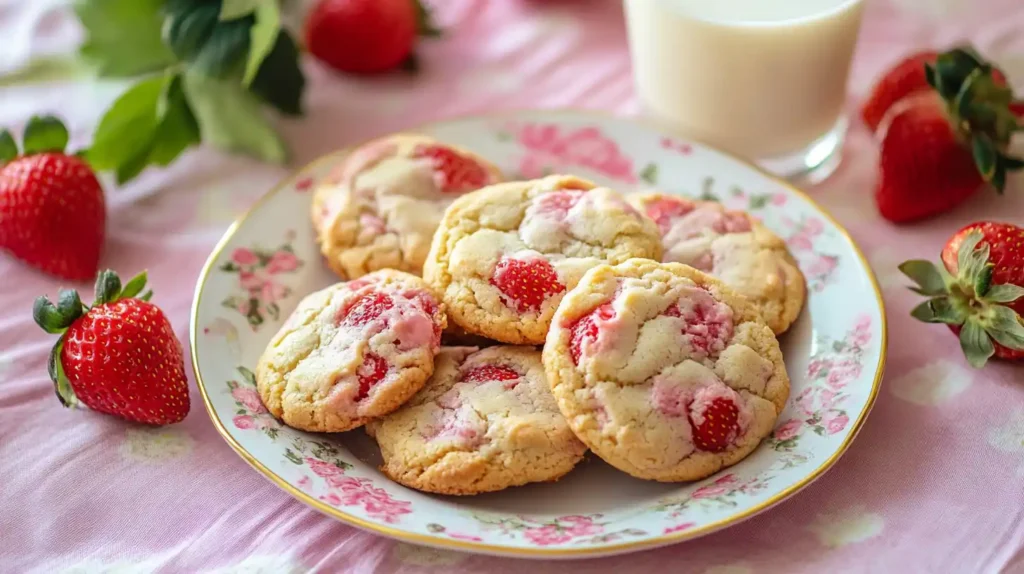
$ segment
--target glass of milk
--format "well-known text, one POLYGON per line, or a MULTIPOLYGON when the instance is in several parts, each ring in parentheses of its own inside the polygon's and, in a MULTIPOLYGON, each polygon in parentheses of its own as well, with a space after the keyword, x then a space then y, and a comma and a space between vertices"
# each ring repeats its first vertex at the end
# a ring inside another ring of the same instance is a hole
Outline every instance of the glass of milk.
POLYGON ((862 0, 624 0, 634 77, 638 94, 646 112, 668 129, 747 158, 782 177, 814 182, 823 179, 837 166, 847 123, 843 113, 846 83, 862 15, 862 0))

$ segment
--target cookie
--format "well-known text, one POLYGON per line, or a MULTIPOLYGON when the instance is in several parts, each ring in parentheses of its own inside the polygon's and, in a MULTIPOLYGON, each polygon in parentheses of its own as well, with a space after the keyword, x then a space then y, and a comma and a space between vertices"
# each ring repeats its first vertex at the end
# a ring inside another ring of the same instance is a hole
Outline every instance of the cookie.
POLYGON ((328 265, 343 278, 354 279, 375 270, 391 268, 419 275, 434 232, 447 206, 459 195, 502 180, 502 176, 497 167, 469 151, 416 134, 398 134, 373 141, 356 149, 317 187, 312 206, 312 219, 320 248, 328 265))
POLYGON ((548 387, 539 351, 524 347, 498 346, 480 350, 470 347, 445 347, 437 357, 435 373, 421 391, 399 410, 368 425, 367 430, 377 439, 384 461, 382 471, 393 480, 409 487, 433 493, 464 495, 495 491, 532 482, 554 481, 567 473, 582 459, 586 449, 573 433, 559 411, 548 387))
POLYGON ((443 309, 422 280, 407 273, 386 270, 372 273, 356 280, 331 286, 305 297, 269 344, 258 362, 256 372, 257 388, 264 403, 270 412, 289 426, 306 431, 341 432, 357 427, 372 419, 392 412, 417 392, 433 372, 433 358, 440 346, 441 333, 447 323, 443 309))
POLYGON ((633 257, 660 258, 661 238, 654 223, 639 213, 615 191, 572 176, 551 176, 536 180, 498 184, 460 197, 449 207, 437 231, 424 270, 424 278, 444 298, 451 320, 469 332, 511 344, 543 344, 551 318, 565 292, 574 286, 588 269, 603 263, 619 263, 633 257))
POLYGON ((744 212, 727 209, 718 202, 693 200, 674 195, 657 193, 644 193, 629 196, 630 202, 656 222, 662 235, 664 246, 663 261, 684 263, 715 276, 746 297, 756 306, 771 329, 777 334, 785 332, 798 317, 806 299, 806 285, 804 277, 782 239, 744 212))
POLYGON ((543 360, 555 399, 576 435, 606 462, 638 478, 671 482, 701 479, 748 456, 770 432, 789 395, 789 382, 778 342, 753 305, 718 280, 687 265, 635 259, 616 266, 603 265, 592 270, 565 297, 556 313, 543 352, 543 360))

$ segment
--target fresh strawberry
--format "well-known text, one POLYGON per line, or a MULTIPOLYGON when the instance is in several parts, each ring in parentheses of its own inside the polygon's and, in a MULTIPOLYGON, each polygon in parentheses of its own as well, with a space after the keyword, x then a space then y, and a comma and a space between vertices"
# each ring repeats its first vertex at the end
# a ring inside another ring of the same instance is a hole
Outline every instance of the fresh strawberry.
POLYGON ((610 303, 606 303, 593 311, 577 320, 570 328, 570 354, 574 364, 578 365, 583 349, 584 342, 597 340, 599 329, 597 323, 597 319, 606 320, 610 319, 614 316, 614 311, 610 303))
POLYGON ((932 90, 925 75, 925 64, 934 63, 938 55, 936 51, 924 51, 912 55, 902 60, 884 74, 875 85, 871 93, 861 109, 861 118, 873 133, 878 127, 886 113, 895 103, 909 95, 918 92, 932 90))
POLYGON ((0 248, 33 267, 61 278, 76 281, 92 280, 96 275, 105 232, 105 205, 102 188, 90 167, 80 158, 62 153, 69 138, 66 129, 55 117, 35 117, 29 123, 24 134, 23 155, 19 156, 17 147, 8 131, 0 131, 0 248))
POLYGON ((540 258, 527 260, 503 258, 497 264, 490 282, 507 297, 506 304, 521 312, 538 311, 543 302, 551 296, 565 291, 565 286, 560 282, 554 269, 548 261, 540 258))
POLYGON ((478 383, 492 381, 509 381, 519 379, 521 376, 518 372, 510 367, 498 365, 483 365, 471 369, 462 375, 461 380, 465 382, 471 382, 478 383))
POLYGON ((918 284, 911 290, 931 298, 911 311, 914 317, 925 322, 944 323, 959 336, 962 348, 970 364, 980 369, 991 356, 1013 360, 1024 359, 1024 232, 1024 228, 1007 223, 979 222, 966 226, 951 237, 942 251, 943 268, 939 268, 928 261, 914 260, 903 263, 899 269, 918 284))
POLYGON ((439 33, 429 24, 429 14, 419 0, 320 0, 306 20, 305 29, 306 46, 315 57, 339 71, 360 74, 372 74, 390 70, 411 59, 417 33, 434 36, 439 33))
POLYGON ((486 169, 476 161, 460 154, 445 145, 421 145, 416 147, 412 157, 429 159, 436 175, 438 185, 443 192, 463 192, 475 190, 490 183, 490 175, 486 169))
POLYGON ((148 302, 151 291, 137 298, 147 282, 145 272, 139 274, 122 287, 120 280, 114 272, 107 270, 97 275, 96 299, 92 307, 84 307, 76 290, 60 290, 57 306, 42 296, 36 300, 33 310, 34 320, 47 332, 61 335, 50 356, 49 371, 61 403, 67 408, 80 402, 94 410, 137 422, 156 425, 175 423, 183 420, 190 410, 189 394, 181 347, 166 316, 159 308, 148 302))
POLYGON ((388 365, 385 359, 374 353, 370 352, 365 355, 364 360, 357 371, 359 390, 355 400, 359 401, 365 399, 368 395, 373 386, 381 382, 388 372, 388 365))
POLYGON ((720 397, 712 400, 701 413, 693 413, 692 406, 688 415, 692 430, 693 443, 698 449, 708 452, 720 452, 726 449, 735 438, 738 432, 738 425, 739 409, 733 400, 724 397, 720 397), (695 419, 700 418, 699 424, 695 419))
POLYGON ((1014 132, 1019 129, 1016 117, 1010 108, 1013 95, 1001 74, 968 49, 957 49, 937 56, 934 65, 926 64, 924 73, 932 91, 916 91, 890 107, 875 134, 880 141, 880 174, 875 196, 880 213, 893 222, 906 222, 925 218, 945 211, 960 203, 987 184, 1002 193, 1008 171, 1024 168, 1024 160, 1007 155, 1007 150, 1014 132))

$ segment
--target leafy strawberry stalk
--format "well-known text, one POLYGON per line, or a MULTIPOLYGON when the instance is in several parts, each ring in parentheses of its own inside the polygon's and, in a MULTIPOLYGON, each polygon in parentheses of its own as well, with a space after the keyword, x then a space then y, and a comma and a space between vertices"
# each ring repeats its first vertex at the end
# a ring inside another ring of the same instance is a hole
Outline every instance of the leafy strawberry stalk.
POLYGON ((1021 102, 1014 102, 1014 95, 1001 72, 984 60, 972 48, 962 47, 938 55, 933 63, 925 63, 925 76, 928 83, 941 97, 945 103, 951 124, 962 140, 969 145, 976 165, 983 180, 991 185, 1000 193, 1004 191, 1007 172, 1024 168, 1024 161, 1007 153, 1014 132, 1024 130, 1015 113, 1021 102))
POLYGON ((53 303, 43 295, 35 300, 33 308, 33 318, 38 325, 48 333, 61 335, 50 354, 48 362, 49 375, 55 386, 56 393, 62 405, 69 408, 77 406, 79 401, 64 370, 61 357, 65 341, 65 332, 91 309, 123 299, 135 298, 148 302, 153 293, 149 289, 145 294, 138 296, 145 287, 147 279, 145 270, 138 274, 122 287, 120 279, 114 271, 106 270, 98 274, 95 286, 95 299, 92 308, 83 304, 77 291, 69 289, 59 290, 57 304, 53 303))
MULTIPOLYGON (((970 228, 966 234, 954 236, 953 246, 958 237, 963 239, 955 253, 955 261, 947 261, 946 266, 937 266, 925 260, 911 260, 900 265, 899 269, 918 285, 910 290, 931 298, 913 309, 912 316, 924 322, 947 324, 959 337, 962 350, 973 368, 982 368, 992 355, 1012 359, 1024 356, 1024 324, 1013 303, 1024 297, 1024 287, 1008 281, 1024 282, 1024 276, 1010 278, 1007 282, 994 284, 993 280, 994 272, 1017 269, 1011 261, 1008 266, 997 269, 992 260, 992 250, 982 231, 970 228)), ((944 260, 953 258, 951 249, 949 257, 944 253, 944 260)))

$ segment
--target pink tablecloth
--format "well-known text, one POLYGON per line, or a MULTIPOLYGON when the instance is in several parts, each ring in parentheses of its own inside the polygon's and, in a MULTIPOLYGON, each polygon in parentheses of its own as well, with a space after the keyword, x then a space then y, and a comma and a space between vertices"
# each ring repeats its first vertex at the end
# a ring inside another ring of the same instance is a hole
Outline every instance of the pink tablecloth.
MULTIPOLYGON (((853 130, 841 171, 812 194, 841 219, 865 248, 882 282, 890 315, 889 369, 877 405, 858 440, 833 470, 796 497, 744 524, 693 542, 631 556, 564 564, 500 560, 414 547, 358 531, 301 505, 248 467, 217 435, 193 386, 191 415, 182 425, 151 431, 88 412, 61 409, 44 368, 51 339, 33 325, 29 311, 35 295, 56 292, 59 283, 0 256, 0 571, 5 572, 335 572, 609 572, 654 570, 725 574, 756 572, 1024 572, 1024 368, 996 363, 977 373, 964 366, 956 340, 942 329, 914 323, 907 315, 916 298, 902 288, 895 264, 908 257, 935 257, 945 236, 965 222, 988 217, 1024 222, 1024 187, 1019 180, 1005 199, 986 193, 954 213, 922 225, 895 229, 876 216, 869 196, 875 173, 872 145, 862 127, 853 130)), ((422 45, 423 73, 361 81, 333 76, 309 64, 308 118, 282 124, 300 163, 345 144, 430 119, 507 108, 572 106, 636 113, 620 5, 617 1, 434 0, 447 38, 422 45)), ((103 264, 128 274, 147 266, 160 303, 185 341, 194 280, 212 245, 230 221, 285 174, 286 170, 205 150, 192 153, 168 170, 151 172, 125 189, 110 189, 109 237, 103 264)), ((851 102, 859 99, 878 70, 912 48, 968 40, 1002 62, 1019 84, 1024 81, 1024 7, 1018 0, 870 0, 851 82, 851 102)), ((86 143, 102 109, 123 87, 81 80, 0 89, 0 124, 19 127, 35 112, 56 110, 68 119, 76 142, 86 143)), ((0 70, 18 68, 30 55, 70 50, 78 40, 73 21, 57 0, 0 0, 0 70)))

